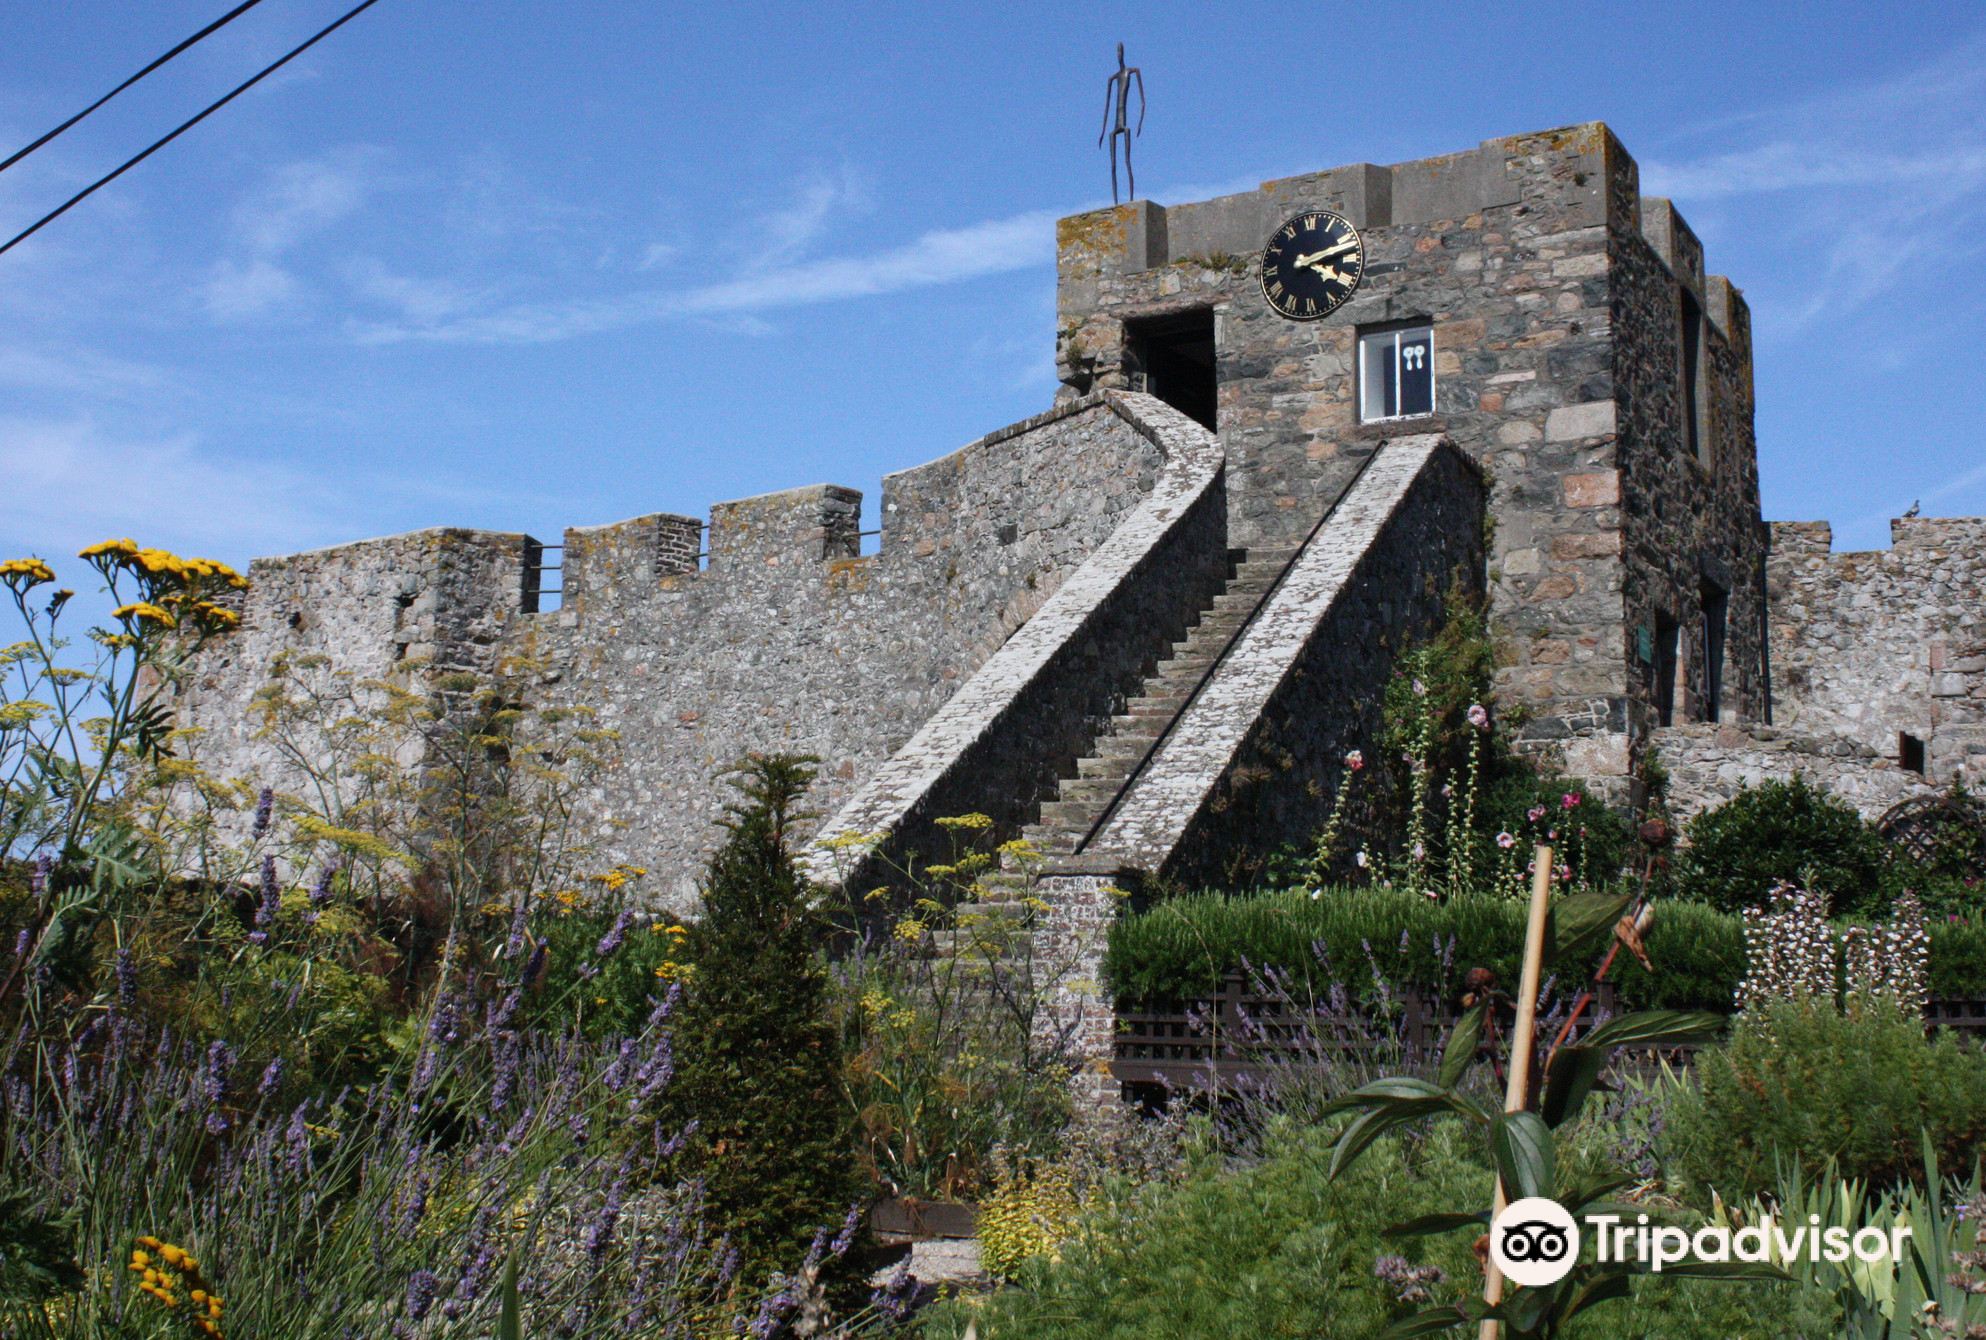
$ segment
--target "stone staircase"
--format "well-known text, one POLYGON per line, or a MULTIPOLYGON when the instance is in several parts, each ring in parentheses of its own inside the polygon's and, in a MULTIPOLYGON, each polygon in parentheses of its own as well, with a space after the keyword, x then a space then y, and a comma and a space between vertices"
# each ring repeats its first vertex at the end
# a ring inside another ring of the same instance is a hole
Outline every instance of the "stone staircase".
POLYGON ((1187 703, 1206 675, 1238 635, 1298 551, 1293 547, 1236 551, 1232 577, 1181 642, 1174 643, 1171 656, 1160 663, 1094 742, 1090 755, 1078 761, 1075 775, 1060 781, 1055 799, 1042 803, 1038 822, 1025 828, 1022 837, 1048 859, 1074 853, 1187 703))
POLYGON ((1232 551, 1231 577, 1198 619, 1093 742, 1090 754, 1077 762, 1075 774, 1059 781, 1055 797, 1042 803, 1039 821, 1026 827, 1021 835, 1040 856, 1024 859, 1005 853, 1000 868, 981 877, 982 898, 954 909, 955 925, 926 936, 924 952, 934 957, 960 959, 976 975, 994 976, 1015 966, 1010 951, 1030 921, 1028 866, 1075 851, 1190 699, 1206 675, 1244 627, 1299 550, 1293 547, 1232 551))

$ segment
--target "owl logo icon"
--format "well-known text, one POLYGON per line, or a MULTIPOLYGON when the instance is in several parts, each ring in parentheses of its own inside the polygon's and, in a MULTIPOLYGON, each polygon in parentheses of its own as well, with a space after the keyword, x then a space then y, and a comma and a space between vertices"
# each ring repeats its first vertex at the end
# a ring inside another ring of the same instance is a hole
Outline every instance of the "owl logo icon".
POLYGON ((1572 1215, 1555 1201, 1534 1196, 1511 1203, 1492 1222, 1490 1237, 1491 1258, 1509 1281, 1529 1288, 1553 1284, 1566 1276, 1576 1264, 1579 1252, 1579 1232, 1572 1215))

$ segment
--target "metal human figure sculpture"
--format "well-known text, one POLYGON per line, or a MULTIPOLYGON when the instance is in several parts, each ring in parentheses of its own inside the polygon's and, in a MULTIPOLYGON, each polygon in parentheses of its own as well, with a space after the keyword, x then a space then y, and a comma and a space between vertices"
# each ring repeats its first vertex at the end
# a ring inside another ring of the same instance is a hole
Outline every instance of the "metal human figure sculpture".
POLYGON ((1140 67, 1126 67, 1124 44, 1117 43, 1118 70, 1109 77, 1106 88, 1106 111, 1098 142, 1099 147, 1103 146, 1106 134, 1110 140, 1113 204, 1118 203, 1117 164, 1117 139, 1123 137, 1123 153, 1127 188, 1130 198, 1135 199, 1135 183, 1131 160, 1131 142, 1135 134, 1141 134, 1145 110, 1145 94, 1140 67), (1136 81, 1140 107, 1136 132, 1129 126, 1128 100, 1132 81, 1136 81), (1113 105, 1115 116, 1114 127, 1112 123, 1113 105))

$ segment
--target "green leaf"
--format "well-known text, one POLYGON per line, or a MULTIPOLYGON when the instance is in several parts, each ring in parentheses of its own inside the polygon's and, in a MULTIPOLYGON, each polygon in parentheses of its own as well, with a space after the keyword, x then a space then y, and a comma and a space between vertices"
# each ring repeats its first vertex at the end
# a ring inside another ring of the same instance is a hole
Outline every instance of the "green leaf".
POLYGON ((1584 1102, 1598 1084, 1610 1054, 1607 1049, 1580 1045, 1563 1047, 1550 1061, 1541 1104, 1541 1114, 1548 1125, 1555 1128, 1576 1117, 1584 1102))
POLYGON ((1713 1280, 1790 1282, 1796 1278, 1779 1267, 1765 1262, 1704 1262, 1684 1261, 1665 1265, 1660 1273, 1665 1278, 1691 1278, 1713 1280))
POLYGON ((1599 1303, 1629 1296, 1631 1289, 1630 1275, 1625 1269, 1618 1267, 1606 1267, 1585 1280, 1571 1296, 1560 1315, 1560 1320, 1566 1320, 1599 1303))
POLYGON ((1619 896, 1599 893, 1582 893, 1563 896, 1552 905, 1550 932, 1548 939, 1548 961, 1562 960, 1582 962, 1596 956, 1611 936, 1614 928, 1633 900, 1633 894, 1619 896))
POLYGON ((1383 1237, 1408 1237, 1436 1235, 1467 1227, 1482 1229, 1487 1227, 1490 1218, 1487 1212, 1471 1213, 1440 1213, 1425 1215, 1384 1229, 1383 1237))
POLYGON ((1364 1113, 1344 1129, 1334 1147, 1328 1175, 1333 1180, 1347 1169, 1376 1140, 1395 1127, 1433 1114, 1440 1109, 1439 1105, 1428 1107, 1402 1102, 1375 1108, 1364 1113))
POLYGON ((1374 1106, 1382 1102, 1403 1099, 1427 1099, 1440 1100, 1445 1097, 1445 1089, 1427 1081, 1408 1077, 1389 1077, 1373 1081, 1330 1103, 1323 1110, 1323 1115, 1374 1106))
POLYGON ((1678 1046, 1699 1044, 1714 1039, 1725 1024, 1724 1016, 1704 1011, 1655 1010, 1625 1014, 1599 1025, 1581 1040, 1581 1045, 1588 1048, 1615 1047, 1629 1045, 1678 1046))
POLYGON ((512 1252, 506 1261, 501 1288, 501 1308, 496 1334, 497 1340, 522 1340, 521 1307, 517 1280, 518 1266, 516 1253, 512 1252))
POLYGON ((1424 1311, 1396 1321, 1381 1334, 1381 1340, 1411 1340, 1411 1338, 1438 1334, 1471 1322, 1472 1318, 1460 1307, 1451 1305, 1424 1311))
POLYGON ((1482 1039, 1488 1003, 1486 998, 1468 1009, 1458 1020, 1448 1036, 1437 1076, 1437 1082, 1442 1088, 1451 1089, 1457 1085, 1476 1056, 1482 1039))
POLYGON ((1492 1125, 1491 1138, 1493 1156, 1507 1196, 1511 1199, 1552 1196, 1555 1176, 1555 1143, 1550 1129, 1538 1115, 1527 1112, 1499 1114, 1492 1125))

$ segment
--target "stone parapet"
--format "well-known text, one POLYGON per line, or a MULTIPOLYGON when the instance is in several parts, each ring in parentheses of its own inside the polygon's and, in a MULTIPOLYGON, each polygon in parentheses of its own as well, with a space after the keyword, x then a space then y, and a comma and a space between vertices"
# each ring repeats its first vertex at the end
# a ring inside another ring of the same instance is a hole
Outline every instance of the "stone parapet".
POLYGON ((1668 777, 1667 798, 1672 815, 1682 822, 1768 780, 1789 781, 1796 775, 1853 806, 1866 819, 1874 821, 1899 801, 1937 792, 1925 779, 1853 740, 1838 736, 1804 734, 1758 724, 1742 725, 1705 723, 1657 729, 1649 742, 1668 777))

